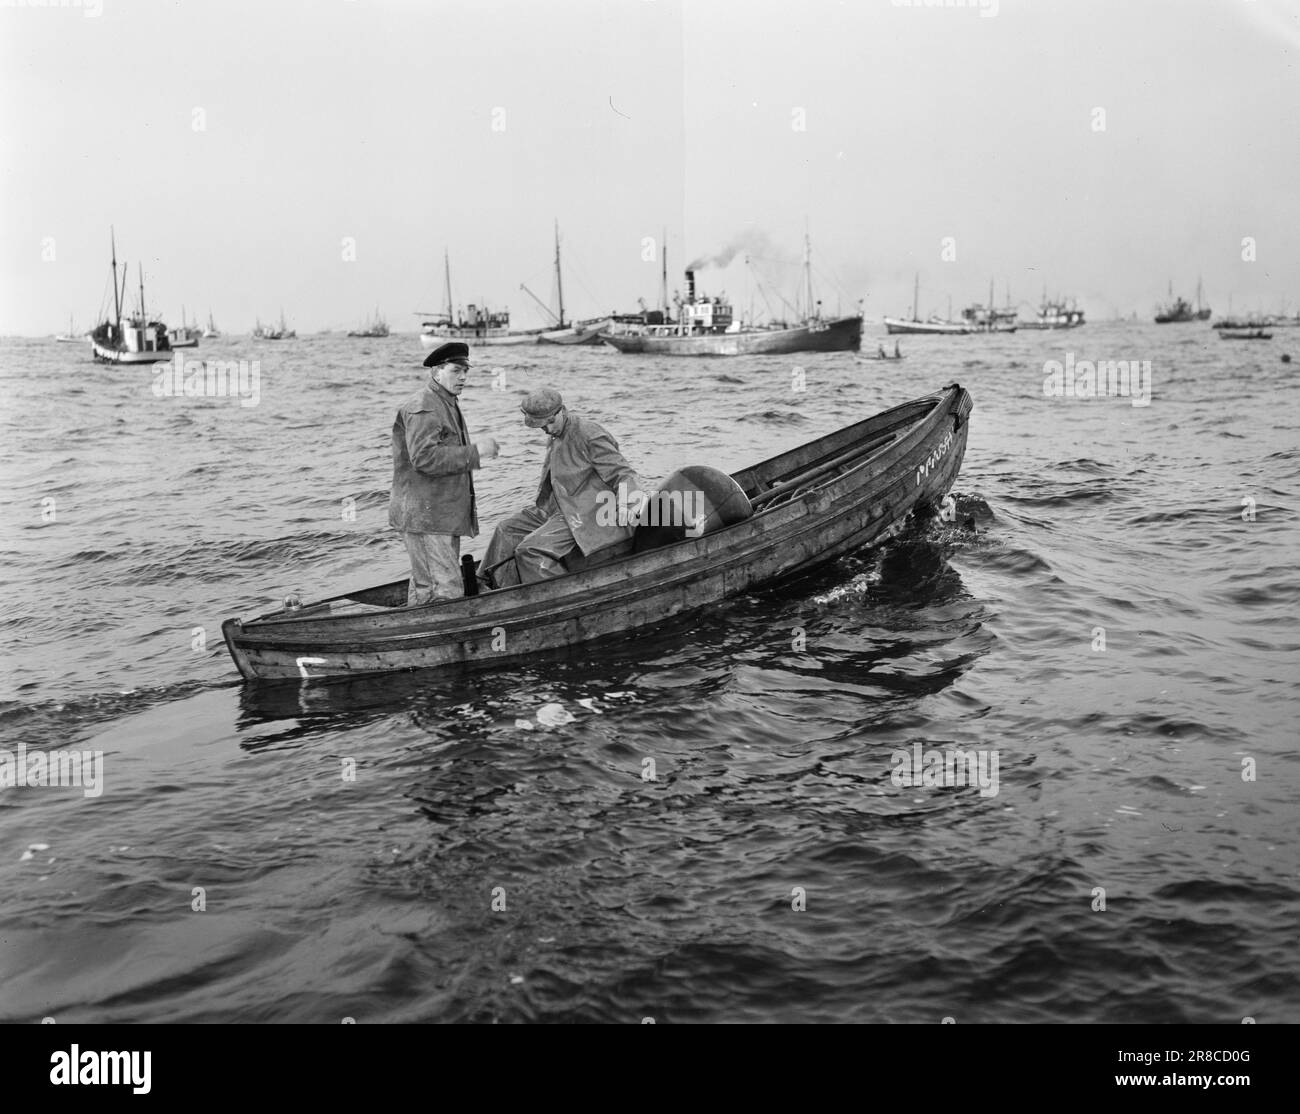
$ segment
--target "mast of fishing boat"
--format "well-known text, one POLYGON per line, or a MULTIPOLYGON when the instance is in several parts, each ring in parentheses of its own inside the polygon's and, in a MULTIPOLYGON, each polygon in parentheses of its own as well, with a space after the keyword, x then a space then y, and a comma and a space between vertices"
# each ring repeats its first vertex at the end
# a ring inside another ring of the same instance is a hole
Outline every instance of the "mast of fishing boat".
POLYGON ((557 294, 559 313, 559 319, 558 328, 565 328, 561 272, 560 257, 560 246, 558 228, 558 220, 555 220, 555 263, 557 294))
POLYGON ((118 292, 118 278, 116 269, 115 246, 115 234, 111 226, 111 246, 113 281, 113 287, 115 298, 115 311, 114 328, 120 327, 121 319, 121 302, 118 292))
POLYGON ((666 249, 666 226, 662 229, 661 242, 661 309, 665 322, 668 318, 667 270, 666 249))
POLYGON ((806 312, 806 320, 813 320, 815 307, 814 307, 811 273, 811 257, 810 240, 806 219, 805 226, 805 249, 804 258, 805 280, 806 312))
POLYGON ((445 279, 445 286, 447 298, 447 315, 449 324, 454 324, 452 294, 450 282, 449 257, 447 249, 444 249, 445 279))
POLYGON ((138 264, 139 289, 140 303, 140 315, 143 324, 147 324, 147 314, 145 308, 143 289, 142 264, 138 264))
POLYGON ((912 321, 919 321, 918 313, 919 291, 919 271, 915 273, 914 282, 914 291, 913 310, 912 321))

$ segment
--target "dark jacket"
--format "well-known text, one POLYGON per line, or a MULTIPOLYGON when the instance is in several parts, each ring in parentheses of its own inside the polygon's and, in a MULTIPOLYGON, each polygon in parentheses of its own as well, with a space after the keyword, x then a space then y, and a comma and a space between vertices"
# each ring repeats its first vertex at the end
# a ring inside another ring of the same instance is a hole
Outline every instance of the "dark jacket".
POLYGON ((389 525, 403 532, 474 536, 479 532, 471 471, 481 466, 477 448, 470 444, 455 396, 432 380, 408 399, 399 409, 392 431, 394 472, 389 511, 389 525))
POLYGON ((635 528, 630 525, 617 526, 616 514, 609 513, 615 502, 608 493, 617 494, 621 482, 628 497, 643 489, 642 481, 619 451, 615 440, 600 424, 567 411, 563 433, 549 442, 536 502, 538 506, 553 513, 558 509, 565 517, 583 554, 588 554, 631 537, 635 528))

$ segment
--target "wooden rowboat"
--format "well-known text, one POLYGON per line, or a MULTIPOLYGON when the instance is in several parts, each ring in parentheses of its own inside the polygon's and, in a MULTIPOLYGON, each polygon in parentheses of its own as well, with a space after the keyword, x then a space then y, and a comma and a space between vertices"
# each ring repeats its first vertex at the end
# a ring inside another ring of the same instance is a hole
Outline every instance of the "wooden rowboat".
POLYGON ((588 557, 584 568, 550 580, 422 606, 406 607, 407 579, 300 606, 288 607, 250 620, 228 619, 221 630, 236 666, 246 680, 299 679, 514 660, 633 631, 808 570, 883 539, 912 512, 935 509, 954 482, 964 456, 972 402, 968 392, 954 383, 938 394, 907 402, 732 475, 752 504, 753 515, 730 525, 657 548, 601 561, 588 557))

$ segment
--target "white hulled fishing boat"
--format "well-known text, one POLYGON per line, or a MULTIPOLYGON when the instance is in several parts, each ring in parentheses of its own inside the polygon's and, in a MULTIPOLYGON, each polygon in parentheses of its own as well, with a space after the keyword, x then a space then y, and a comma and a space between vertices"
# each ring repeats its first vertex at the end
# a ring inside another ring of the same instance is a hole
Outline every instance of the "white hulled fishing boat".
POLYGON ((976 331, 975 326, 965 321, 957 322, 934 315, 923 322, 918 315, 919 285, 919 272, 914 281, 913 313, 911 319, 903 319, 887 316, 883 319, 888 335, 922 335, 926 334, 943 335, 964 335, 976 331))
POLYGON ((123 264, 122 287, 119 291, 114 237, 111 231, 112 254, 111 260, 114 306, 114 318, 103 322, 92 331, 91 339, 95 360, 108 363, 135 364, 150 364, 170 358, 171 348, 166 327, 162 322, 149 320, 145 308, 142 268, 139 273, 139 311, 129 318, 124 315, 123 306, 125 295, 126 263, 123 264))

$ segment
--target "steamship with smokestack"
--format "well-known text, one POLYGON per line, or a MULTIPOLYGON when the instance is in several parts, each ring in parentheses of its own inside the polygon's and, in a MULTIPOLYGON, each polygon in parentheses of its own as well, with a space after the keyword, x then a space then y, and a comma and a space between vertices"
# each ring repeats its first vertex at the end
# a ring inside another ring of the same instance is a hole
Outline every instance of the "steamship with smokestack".
POLYGON ((860 348, 863 322, 862 314, 828 318, 821 314, 821 303, 812 299, 810 248, 806 235, 804 261, 805 315, 798 324, 774 323, 763 326, 743 325, 724 298, 697 297, 694 269, 685 270, 686 298, 677 301, 677 321, 669 321, 659 314, 634 331, 604 334, 603 341, 623 353, 686 356, 725 356, 792 353, 816 351, 856 351, 860 348))

